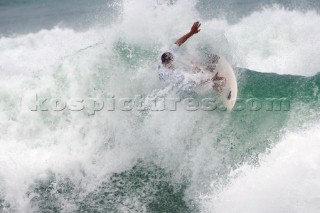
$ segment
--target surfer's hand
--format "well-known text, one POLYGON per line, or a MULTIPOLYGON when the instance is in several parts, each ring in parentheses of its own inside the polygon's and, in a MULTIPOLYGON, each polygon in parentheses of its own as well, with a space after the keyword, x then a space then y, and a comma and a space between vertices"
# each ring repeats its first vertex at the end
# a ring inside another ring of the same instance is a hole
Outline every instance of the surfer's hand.
POLYGON ((197 33, 200 32, 200 29, 199 29, 201 25, 202 24, 198 21, 196 22, 195 22, 191 28, 190 32, 178 39, 175 43, 176 44, 179 46, 180 46, 185 42, 192 36, 197 33))
POLYGON ((200 32, 201 29, 199 29, 201 25, 202 24, 198 21, 196 22, 195 22, 191 28, 190 33, 195 34, 199 32, 200 32))

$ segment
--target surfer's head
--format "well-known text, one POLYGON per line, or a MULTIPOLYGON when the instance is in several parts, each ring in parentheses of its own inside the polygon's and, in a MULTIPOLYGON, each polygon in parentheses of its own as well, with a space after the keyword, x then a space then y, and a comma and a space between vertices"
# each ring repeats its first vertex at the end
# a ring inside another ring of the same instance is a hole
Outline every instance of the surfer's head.
POLYGON ((162 54, 161 59, 163 65, 167 67, 171 67, 169 66, 172 65, 173 61, 174 58, 172 53, 170 52, 166 52, 162 54))

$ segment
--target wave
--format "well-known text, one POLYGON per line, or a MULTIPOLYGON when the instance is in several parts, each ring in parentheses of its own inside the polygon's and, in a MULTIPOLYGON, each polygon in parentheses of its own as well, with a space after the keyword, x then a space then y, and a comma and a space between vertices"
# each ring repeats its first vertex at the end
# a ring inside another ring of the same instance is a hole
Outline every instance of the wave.
MULTIPOLYGON (((244 102, 238 102, 234 112, 228 113, 218 109, 210 112, 200 110, 193 112, 183 110, 182 106, 175 111, 140 112, 102 109, 90 114, 86 110, 78 111, 31 110, 36 96, 40 99, 47 98, 50 106, 57 99, 68 101, 73 98, 110 100, 110 98, 132 98, 137 95, 177 97, 176 91, 161 87, 155 68, 162 51, 189 28, 189 24, 200 17, 196 7, 196 2, 182 1, 158 5, 153 1, 122 1, 120 16, 112 25, 97 27, 82 32, 60 27, 35 33, 0 38, 0 72, 2 77, 0 88, 0 180, 0 211, 44 211, 51 210, 68 212, 79 211, 145 211, 194 212, 212 206, 218 211, 226 205, 228 195, 237 205, 237 195, 251 196, 243 187, 238 194, 231 193, 246 182, 245 177, 233 180, 230 176, 236 168, 243 168, 245 174, 263 181, 264 165, 274 172, 278 172, 276 163, 272 165, 272 159, 277 159, 281 156, 272 152, 286 153, 284 146, 291 146, 284 135, 297 146, 292 148, 294 154, 289 159, 300 158, 300 147, 304 145, 297 140, 305 140, 297 132, 308 135, 309 146, 316 146, 317 135, 312 133, 319 117, 319 63, 313 58, 319 42, 315 38, 319 33, 318 14, 311 11, 305 12, 289 11, 276 6, 257 11, 233 24, 222 18, 203 21, 203 30, 181 49, 181 58, 187 58, 205 51, 216 52, 227 57, 235 66, 248 68, 236 68, 239 85, 239 96, 244 102), (271 98, 285 98, 289 106, 276 105, 272 111, 267 105, 256 111, 252 100, 266 101, 271 98), (215 199, 202 207, 202 195, 212 195, 215 199), (246 169, 245 164, 252 165, 261 164, 261 168, 246 169), (266 165, 260 157, 263 152, 266 156, 266 165), (211 192, 219 188, 221 193, 211 192), (247 108, 239 110, 242 105, 247 108)), ((309 185, 303 185, 292 200, 284 195, 279 196, 287 203, 305 194, 309 185)), ((318 207, 311 194, 303 205, 309 207, 310 211, 318 207)), ((211 92, 203 92, 194 98, 217 97, 211 92)), ((288 166, 286 171, 299 174, 301 170, 288 166)), ((273 209, 284 208, 289 211, 288 205, 275 205, 273 209)), ((316 155, 310 155, 308 159, 317 160, 316 155)), ((245 209, 251 203, 243 203, 245 209)), ((292 189, 286 185, 284 191, 292 189)), ((307 147, 304 152, 313 151, 307 147)), ((318 175, 317 169, 311 171, 318 175)))

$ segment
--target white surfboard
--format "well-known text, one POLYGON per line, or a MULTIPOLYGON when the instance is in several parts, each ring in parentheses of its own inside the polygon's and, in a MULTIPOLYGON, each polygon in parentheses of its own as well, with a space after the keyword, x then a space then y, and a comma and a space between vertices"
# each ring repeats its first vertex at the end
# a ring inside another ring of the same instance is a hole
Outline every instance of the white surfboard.
POLYGON ((224 57, 220 56, 216 64, 215 65, 216 67, 214 73, 216 74, 217 72, 218 76, 218 77, 222 77, 225 79, 220 86, 219 90, 220 96, 220 98, 222 102, 227 109, 228 111, 232 111, 233 108, 236 102, 237 96, 237 83, 234 71, 232 67, 224 57))

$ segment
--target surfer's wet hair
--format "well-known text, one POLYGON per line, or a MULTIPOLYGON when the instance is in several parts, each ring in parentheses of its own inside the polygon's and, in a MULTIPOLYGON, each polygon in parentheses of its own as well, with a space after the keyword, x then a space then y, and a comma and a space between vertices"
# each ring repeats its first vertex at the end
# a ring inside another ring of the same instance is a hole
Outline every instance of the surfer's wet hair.
POLYGON ((172 59, 174 58, 172 53, 170 52, 166 52, 162 54, 161 59, 162 63, 165 64, 169 63, 174 60, 172 59))

